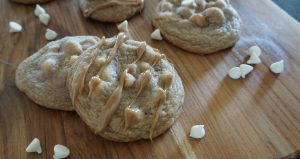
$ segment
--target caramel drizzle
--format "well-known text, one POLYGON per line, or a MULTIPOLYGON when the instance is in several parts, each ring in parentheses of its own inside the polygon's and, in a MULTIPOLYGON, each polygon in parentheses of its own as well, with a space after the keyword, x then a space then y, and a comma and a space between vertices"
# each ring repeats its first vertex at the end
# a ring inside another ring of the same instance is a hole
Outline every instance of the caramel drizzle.
POLYGON ((116 54, 118 49, 122 43, 128 39, 128 35, 124 33, 120 33, 119 35, 118 33, 117 39, 113 48, 109 54, 106 61, 105 62, 100 69, 98 73, 98 75, 100 78, 102 74, 105 69, 110 62, 112 61, 116 54))
POLYGON ((98 2, 89 2, 91 7, 83 13, 85 17, 88 17, 94 12, 98 9, 101 9, 110 7, 118 5, 130 5, 134 6, 142 4, 141 8, 142 7, 143 9, 143 0, 130 0, 126 2, 121 2, 118 0, 110 0, 112 1, 107 1, 109 2, 99 4, 98 2))
POLYGON ((73 86, 72 92, 74 92, 73 97, 72 95, 72 100, 73 106, 75 106, 75 102, 80 94, 81 94, 84 87, 84 83, 86 75, 90 67, 95 60, 97 56, 98 51, 101 47, 102 46, 104 45, 105 41, 105 37, 102 37, 98 44, 93 52, 93 54, 89 64, 83 67, 84 68, 80 70, 79 77, 79 84, 74 87, 73 86))
POLYGON ((173 77, 171 74, 167 74, 163 82, 164 82, 163 85, 163 89, 161 88, 158 89, 160 98, 158 104, 158 108, 156 112, 152 121, 152 126, 151 124, 149 136, 150 140, 152 140, 153 133, 156 127, 162 107, 166 100, 166 95, 167 97, 166 92, 167 90, 171 85, 173 77))
POLYGON ((119 104, 122 96, 122 93, 125 81, 126 74, 127 74, 129 69, 127 68, 122 74, 120 78, 120 80, 117 87, 113 92, 104 106, 104 108, 100 113, 100 115, 99 115, 101 119, 99 120, 99 124, 96 130, 96 133, 99 132, 103 131, 107 126, 109 124, 112 117, 114 113, 118 107, 119 104))
MULTIPOLYGON (((126 129, 130 126, 131 126, 133 122, 132 118, 134 117, 130 117, 130 115, 129 115, 131 112, 127 110, 130 110, 131 106, 136 100, 144 88, 150 83, 151 77, 151 72, 148 70, 146 70, 142 75, 141 77, 140 86, 139 90, 135 98, 129 105, 129 106, 126 107, 124 111, 126 112, 124 112, 125 122, 125 129, 126 129)), ((130 114, 132 115, 134 114, 130 114)))

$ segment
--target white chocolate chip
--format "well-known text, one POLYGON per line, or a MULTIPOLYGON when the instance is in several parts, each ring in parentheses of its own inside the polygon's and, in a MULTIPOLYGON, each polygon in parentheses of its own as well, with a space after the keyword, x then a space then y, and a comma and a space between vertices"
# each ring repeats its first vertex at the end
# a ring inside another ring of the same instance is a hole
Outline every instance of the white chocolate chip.
POLYGON ((250 56, 254 53, 259 57, 260 56, 262 52, 260 48, 259 47, 255 45, 256 46, 253 46, 248 49, 248 53, 250 56))
POLYGON ((194 7, 195 5, 195 0, 184 0, 181 2, 181 6, 188 7, 194 7))
POLYGON ((136 80, 136 78, 132 75, 129 73, 126 74, 125 83, 125 87, 131 87, 134 83, 136 80))
POLYGON ((257 64, 261 63, 261 61, 259 57, 256 53, 252 53, 250 56, 249 61, 248 59, 247 64, 257 64))
POLYGON ((191 128, 190 133, 190 137, 194 138, 199 139, 203 138, 205 136, 205 132, 204 125, 195 125, 191 128))
POLYGON ((35 8, 34 13, 37 17, 38 16, 41 14, 46 13, 45 9, 38 4, 36 4, 36 8, 35 8))
POLYGON ((63 145, 58 144, 54 146, 54 153, 53 158, 56 159, 61 159, 65 158, 69 156, 70 152, 69 148, 67 148, 67 147, 63 145))
POLYGON ((46 13, 43 13, 39 15, 39 19, 43 24, 47 26, 50 20, 50 15, 46 13))
POLYGON ((230 69, 228 74, 230 78, 235 79, 239 79, 241 76, 241 71, 240 67, 235 67, 230 69))
POLYGON ((28 146, 27 145, 26 152, 35 152, 39 154, 43 153, 42 152, 42 150, 39 139, 38 138, 34 138, 28 146))
POLYGON ((58 35, 56 32, 50 29, 47 29, 45 34, 45 38, 50 41, 55 39, 58 35))
POLYGON ((241 64, 240 67, 241 73, 241 77, 244 78, 245 78, 247 74, 248 74, 252 71, 253 71, 254 68, 252 66, 245 64, 241 64))
POLYGON ((41 66, 42 72, 47 75, 51 75, 49 74, 53 73, 55 65, 56 65, 56 63, 55 59, 50 58, 46 60, 41 64, 41 66))
POLYGON ((126 20, 124 21, 117 26, 118 30, 122 32, 128 32, 129 31, 128 28, 128 21, 126 20))
POLYGON ((157 40, 162 40, 163 38, 162 37, 159 29, 156 29, 153 33, 152 31, 151 38, 157 40))
POLYGON ((10 29, 9 32, 12 33, 17 32, 21 32, 22 31, 22 27, 19 23, 12 21, 10 21, 9 24, 10 29))
POLYGON ((274 63, 270 65, 270 70, 274 73, 278 74, 282 72, 283 72, 284 68, 284 61, 282 60, 279 61, 274 63))

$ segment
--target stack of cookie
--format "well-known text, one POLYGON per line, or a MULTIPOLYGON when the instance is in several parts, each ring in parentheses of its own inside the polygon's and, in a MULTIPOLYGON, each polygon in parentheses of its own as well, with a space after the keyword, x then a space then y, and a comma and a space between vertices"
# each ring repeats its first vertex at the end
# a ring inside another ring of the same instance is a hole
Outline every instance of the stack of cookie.
POLYGON ((100 38, 92 36, 82 36, 68 37, 55 41, 49 43, 34 54, 23 61, 19 66, 16 72, 16 85, 22 91, 33 101, 42 106, 53 109, 66 110, 75 110, 81 118, 91 129, 95 133, 107 139, 117 141, 131 141, 141 139, 151 139, 165 132, 174 122, 179 115, 184 98, 184 92, 182 82, 179 76, 171 63, 167 60, 166 56, 144 42, 135 41, 129 39, 127 33, 120 33, 116 36, 111 38, 100 38))

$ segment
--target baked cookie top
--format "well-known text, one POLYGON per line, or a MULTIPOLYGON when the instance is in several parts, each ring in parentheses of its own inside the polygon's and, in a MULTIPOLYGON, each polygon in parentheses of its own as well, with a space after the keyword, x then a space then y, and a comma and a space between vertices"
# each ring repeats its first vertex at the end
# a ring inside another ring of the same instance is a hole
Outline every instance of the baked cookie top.
POLYGON ((144 6, 144 0, 81 0, 81 2, 80 7, 83 13, 84 17, 90 17, 97 20, 111 22, 117 22, 122 21, 132 16, 137 12, 142 10, 144 6))
POLYGON ((115 37, 106 39, 102 37, 98 45, 85 51, 73 65, 67 83, 75 110, 87 125, 97 134, 109 140, 122 141, 130 141, 155 137, 164 132, 169 128, 178 116, 184 99, 184 89, 180 78, 173 66, 167 59, 165 55, 160 53, 158 50, 151 47, 144 42, 129 40, 125 33, 120 33, 115 37))
POLYGON ((229 45, 227 41, 235 43, 238 38, 240 33, 240 29, 241 21, 239 15, 231 5, 228 0, 162 0, 159 4, 154 15, 153 22, 154 26, 158 27, 164 36, 173 43, 177 43, 178 45, 182 45, 184 49, 194 52, 209 53, 222 49, 222 47, 229 45))
POLYGON ((16 71, 16 77, 15 81, 18 88, 22 91, 32 100, 36 103, 51 109, 68 110, 73 110, 73 109, 66 85, 66 77, 68 72, 71 65, 78 57, 81 53, 98 42, 99 38, 92 36, 76 36, 74 37, 66 37, 62 39, 48 43, 47 45, 42 48, 36 53, 24 60, 18 67, 16 71))

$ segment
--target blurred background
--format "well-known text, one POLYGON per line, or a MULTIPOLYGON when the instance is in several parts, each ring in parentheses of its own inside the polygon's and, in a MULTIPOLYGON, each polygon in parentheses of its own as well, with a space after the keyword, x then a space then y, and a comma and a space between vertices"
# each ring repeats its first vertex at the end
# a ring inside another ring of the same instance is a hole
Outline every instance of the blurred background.
POLYGON ((272 0, 277 4, 284 10, 297 20, 299 23, 300 21, 300 0, 272 0))

